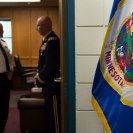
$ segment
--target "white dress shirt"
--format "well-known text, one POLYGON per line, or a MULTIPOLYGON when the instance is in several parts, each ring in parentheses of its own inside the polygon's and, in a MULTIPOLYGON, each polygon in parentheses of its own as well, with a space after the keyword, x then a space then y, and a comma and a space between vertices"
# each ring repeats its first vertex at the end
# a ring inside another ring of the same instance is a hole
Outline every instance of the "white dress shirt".
MULTIPOLYGON (((12 57, 8 48, 7 44, 4 40, 0 39, 0 42, 5 51, 7 55, 8 60, 10 68, 10 71, 14 71, 13 70, 12 57)), ((2 73, 7 72, 6 67, 5 57, 4 56, 0 48, 0 73, 2 73)))

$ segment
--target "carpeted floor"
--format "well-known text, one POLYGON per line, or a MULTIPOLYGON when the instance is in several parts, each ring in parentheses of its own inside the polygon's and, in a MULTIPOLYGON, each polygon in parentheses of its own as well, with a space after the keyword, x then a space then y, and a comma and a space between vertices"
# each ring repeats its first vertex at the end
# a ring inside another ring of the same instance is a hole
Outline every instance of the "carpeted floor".
POLYGON ((4 133, 20 133, 19 122, 19 113, 16 107, 11 107, 10 109, 8 118, 9 118, 7 122, 6 127, 4 133))
POLYGON ((19 122, 19 112, 17 108, 17 102, 20 96, 26 94, 30 93, 28 92, 30 91, 11 91, 10 100, 10 106, 8 119, 5 129, 4 133, 20 133, 19 122))

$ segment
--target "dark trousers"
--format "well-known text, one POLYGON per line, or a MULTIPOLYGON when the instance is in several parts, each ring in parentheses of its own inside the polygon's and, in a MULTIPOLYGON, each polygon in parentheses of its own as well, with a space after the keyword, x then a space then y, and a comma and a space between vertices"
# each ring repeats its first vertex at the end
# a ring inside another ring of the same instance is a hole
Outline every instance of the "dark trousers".
POLYGON ((10 90, 10 81, 8 79, 6 74, 5 73, 1 74, 0 72, 0 133, 3 133, 5 128, 8 117, 9 107, 10 90))
POLYGON ((44 86, 46 87, 42 88, 45 90, 43 90, 45 101, 45 107, 48 117, 49 121, 48 122, 49 127, 47 132, 45 133, 62 133, 60 132, 61 122, 61 111, 60 96, 60 84, 58 83, 50 83, 44 86))
POLYGON ((57 97, 56 95, 52 95, 54 96, 46 97, 45 98, 45 107, 48 117, 48 126, 49 124, 48 131, 45 133, 61 133, 60 130, 60 115, 61 117, 60 113, 60 109, 58 104, 57 97))

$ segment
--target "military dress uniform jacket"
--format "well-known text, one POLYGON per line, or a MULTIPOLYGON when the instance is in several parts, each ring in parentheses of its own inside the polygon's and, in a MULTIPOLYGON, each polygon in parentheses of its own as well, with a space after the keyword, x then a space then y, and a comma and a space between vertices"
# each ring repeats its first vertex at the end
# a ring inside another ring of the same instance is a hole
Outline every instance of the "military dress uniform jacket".
POLYGON ((45 37, 45 38, 39 50, 39 54, 38 67, 38 78, 37 83, 43 88, 44 94, 45 95, 52 95, 57 93, 57 90, 59 86, 54 81, 54 79, 60 76, 60 71, 59 73, 60 67, 60 41, 57 35, 52 31, 45 37))
POLYGON ((38 86, 42 87, 42 92, 45 98, 45 109, 49 118, 49 121, 47 121, 48 125, 49 125, 47 133, 60 133, 60 125, 61 121, 60 105, 60 83, 55 82, 54 79, 60 76, 60 41, 57 35, 52 31, 46 35, 39 50, 38 68, 38 72, 36 80, 37 87, 38 86))

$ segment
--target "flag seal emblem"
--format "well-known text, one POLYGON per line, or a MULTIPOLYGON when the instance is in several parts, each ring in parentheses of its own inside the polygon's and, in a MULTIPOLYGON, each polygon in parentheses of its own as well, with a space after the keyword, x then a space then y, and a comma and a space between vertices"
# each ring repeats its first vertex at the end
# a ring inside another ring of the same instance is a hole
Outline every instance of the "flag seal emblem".
POLYGON ((133 13, 129 14, 131 15, 125 17, 117 27, 112 24, 115 24, 115 19, 113 19, 107 32, 108 36, 105 40, 104 43, 103 53, 101 56, 101 64, 105 64, 101 67, 104 69, 102 69, 103 75, 106 75, 105 78, 112 87, 121 95, 121 99, 122 103, 130 106, 133 106, 133 63, 133 13), (114 36, 111 39, 110 37, 110 33, 112 36, 112 32, 115 32, 114 36), (130 96, 129 94, 130 92, 130 96))

